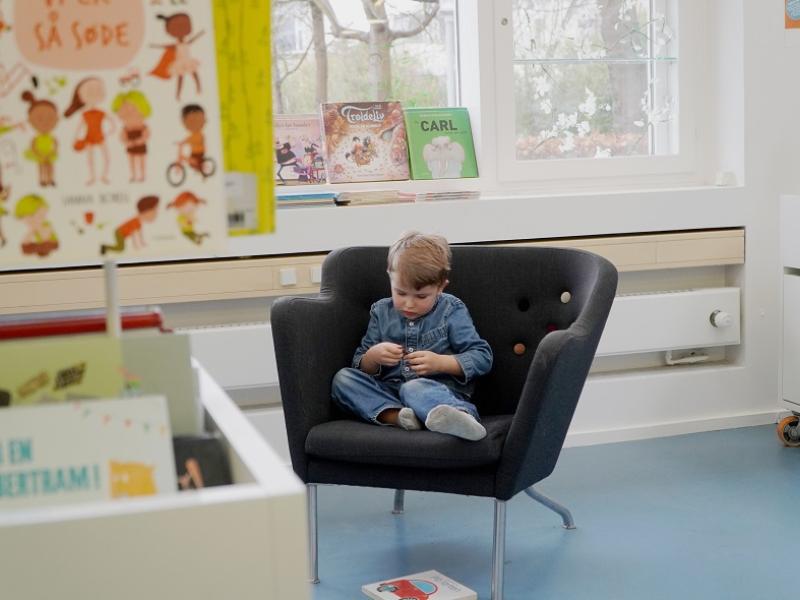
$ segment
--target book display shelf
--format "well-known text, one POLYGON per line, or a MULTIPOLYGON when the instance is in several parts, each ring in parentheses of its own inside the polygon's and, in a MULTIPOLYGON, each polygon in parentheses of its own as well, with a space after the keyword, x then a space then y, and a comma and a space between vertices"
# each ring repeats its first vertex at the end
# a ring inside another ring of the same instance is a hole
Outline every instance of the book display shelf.
POLYGON ((199 375, 201 400, 212 428, 220 433, 228 450, 234 485, 148 497, 0 512, 0 573, 3 583, 3 597, 32 599, 67 598, 113 598, 117 600, 139 600, 143 598, 189 598, 193 600, 226 598, 270 600, 309 599, 304 487, 211 377, 195 362, 199 375))

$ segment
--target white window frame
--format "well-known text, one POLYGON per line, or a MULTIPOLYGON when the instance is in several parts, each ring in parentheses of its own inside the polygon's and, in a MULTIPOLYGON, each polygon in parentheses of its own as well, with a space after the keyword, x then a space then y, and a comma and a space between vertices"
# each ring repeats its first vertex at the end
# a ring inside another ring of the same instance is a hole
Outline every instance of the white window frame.
MULTIPOLYGON (((482 7, 474 7, 483 12, 482 42, 492 45, 494 60, 494 74, 492 86, 493 122, 495 129, 495 147, 493 152, 484 146, 484 165, 486 156, 496 156, 497 188, 502 188, 504 183, 537 182, 549 182, 574 189, 570 182, 586 185, 595 180, 603 187, 602 182, 614 178, 626 178, 628 184, 636 180, 643 184, 657 181, 663 185, 676 184, 701 184, 704 174, 698 160, 701 141, 696 125, 698 117, 702 116, 702 90, 707 67, 704 63, 707 54, 702 25, 705 21, 706 2, 702 0, 679 0, 677 33, 678 41, 678 105, 679 109, 678 142, 678 153, 674 155, 598 158, 518 160, 515 153, 516 120, 513 87, 513 69, 512 0, 495 0, 482 7), (488 16, 487 8, 493 8, 489 26, 485 25, 488 16)), ((462 0, 463 5, 476 1, 462 0)), ((483 121, 483 132, 487 129, 483 121)))
POLYGON ((706 25, 710 17, 708 0, 679 0, 678 43, 679 111, 679 154, 672 156, 652 156, 570 159, 517 160, 515 153, 515 111, 513 94, 507 93, 513 81, 512 40, 510 25, 501 25, 504 17, 510 19, 511 0, 457 0, 459 89, 460 104, 469 110, 480 177, 463 179, 390 181, 303 186, 302 190, 339 191, 375 189, 398 189, 406 191, 479 190, 486 197, 501 197, 509 195, 548 196, 569 193, 591 193, 627 190, 668 189, 708 185, 713 178, 711 170, 715 163, 711 153, 715 151, 709 132, 716 123, 711 108, 714 85, 710 83, 712 54, 706 25))

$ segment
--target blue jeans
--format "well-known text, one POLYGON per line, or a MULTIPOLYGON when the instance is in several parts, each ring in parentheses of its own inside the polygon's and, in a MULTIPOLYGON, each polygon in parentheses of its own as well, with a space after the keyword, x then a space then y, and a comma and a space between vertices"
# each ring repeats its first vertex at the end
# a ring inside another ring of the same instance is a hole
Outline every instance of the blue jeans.
POLYGON ((407 381, 385 381, 379 380, 355 368, 342 368, 334 377, 332 387, 332 398, 337 405, 345 410, 358 416, 367 421, 380 424, 377 418, 380 413, 387 409, 408 407, 412 409, 419 420, 424 423, 430 411, 438 405, 449 405, 468 413, 479 421, 479 416, 476 408, 473 404, 458 397, 446 385, 430 379, 418 378, 407 381))

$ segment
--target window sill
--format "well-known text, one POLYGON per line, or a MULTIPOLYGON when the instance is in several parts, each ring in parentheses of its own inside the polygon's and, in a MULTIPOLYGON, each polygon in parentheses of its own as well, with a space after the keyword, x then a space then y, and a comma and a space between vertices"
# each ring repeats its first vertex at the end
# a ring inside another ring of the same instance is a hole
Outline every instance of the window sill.
POLYGON ((480 199, 350 206, 319 206, 281 209, 277 211, 276 230, 274 234, 231 238, 226 256, 250 256, 322 252, 349 245, 387 245, 404 230, 412 229, 439 232, 455 243, 463 243, 686 230, 743 226, 746 220, 744 187, 693 186, 618 192, 543 194, 523 190, 484 192, 480 199))

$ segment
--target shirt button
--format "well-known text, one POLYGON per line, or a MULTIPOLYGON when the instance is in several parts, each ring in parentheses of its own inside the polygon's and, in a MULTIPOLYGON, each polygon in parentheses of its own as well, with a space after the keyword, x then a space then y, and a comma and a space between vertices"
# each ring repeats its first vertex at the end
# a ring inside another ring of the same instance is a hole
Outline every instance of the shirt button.
POLYGON ((410 347, 409 347, 407 351, 409 352, 407 353, 412 353, 414 352, 414 348, 410 347))
POLYGON ((415 322, 414 324, 414 321, 409 321, 409 326, 414 326, 415 322))
POLYGON ((404 371, 408 372, 410 369, 409 367, 405 367, 404 370, 404 371))

